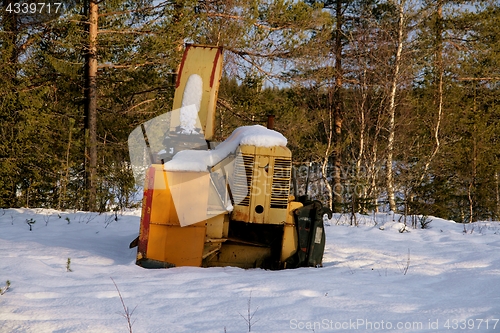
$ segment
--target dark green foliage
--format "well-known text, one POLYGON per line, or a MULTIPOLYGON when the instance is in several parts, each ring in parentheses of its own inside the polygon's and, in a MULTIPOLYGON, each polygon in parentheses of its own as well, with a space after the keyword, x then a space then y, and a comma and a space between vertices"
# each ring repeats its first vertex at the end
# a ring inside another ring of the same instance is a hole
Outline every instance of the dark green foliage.
POLYGON ((66 271, 69 272, 73 272, 73 270, 71 268, 71 258, 67 258, 66 267, 66 271))
MULTIPOLYGON (((84 152, 83 85, 83 69, 86 41, 85 20, 82 7, 78 6, 61 19, 31 26, 22 26, 16 22, 3 20, 0 35, 2 57, 0 95, 0 206, 7 207, 27 206, 83 209, 86 198, 84 173, 86 160, 84 152)), ((128 154, 126 142, 129 133, 139 123, 167 109, 172 93, 170 75, 178 58, 170 56, 175 48, 170 44, 162 55, 157 52, 149 53, 152 47, 147 35, 131 33, 121 33, 132 24, 141 25, 146 17, 149 21, 154 13, 144 10, 139 15, 136 2, 118 1, 101 6, 101 11, 108 14, 99 19, 103 34, 99 36, 99 51, 100 61, 103 66, 99 73, 98 132, 99 178, 99 208, 104 211, 116 205, 122 208, 134 205, 130 198, 136 191, 127 162, 128 154), (131 14, 112 14, 132 10, 131 14)), ((142 3, 143 7, 148 9, 148 3, 142 3)), ((172 30, 163 32, 172 35, 172 30)), ((155 38, 162 41, 162 35, 155 38)))
POLYGON ((7 280, 5 286, 6 287, 1 287, 0 290, 0 295, 4 295, 10 288, 11 287, 11 283, 10 280, 7 280))
MULTIPOLYGON (((136 189, 128 161, 127 139, 130 132, 141 123, 171 109, 177 66, 181 60, 184 41, 224 46, 225 64, 217 108, 216 141, 224 140, 239 125, 266 124, 268 115, 275 115, 275 129, 286 136, 298 169, 311 162, 310 194, 326 202, 330 196, 324 182, 333 183, 333 142, 341 149, 342 211, 365 213, 384 206, 388 113, 388 100, 397 36, 396 25, 397 7, 390 1, 343 1, 342 49, 343 81, 341 96, 336 86, 335 47, 336 1, 258 2, 245 0, 214 2, 185 1, 167 2, 115 0, 99 2, 97 135, 98 165, 97 210, 119 210, 137 204, 136 189), (331 115, 340 100, 342 105, 342 134, 332 141, 331 115), (321 166, 324 161, 326 177, 322 178, 321 166)), ((500 217, 500 99, 500 8, 497 1, 443 1, 422 1, 422 6, 407 12, 407 35, 396 99, 396 133, 394 149, 394 179, 400 210, 410 215, 440 216, 463 222, 500 217), (442 77, 442 115, 436 139, 441 73, 442 77)), ((84 209, 87 199, 85 176, 86 169, 84 115, 84 62, 88 44, 83 2, 79 2, 57 21, 22 23, 13 15, 0 15, 0 207, 43 207, 84 209)), ((305 193, 305 177, 302 169, 300 189, 305 193)))

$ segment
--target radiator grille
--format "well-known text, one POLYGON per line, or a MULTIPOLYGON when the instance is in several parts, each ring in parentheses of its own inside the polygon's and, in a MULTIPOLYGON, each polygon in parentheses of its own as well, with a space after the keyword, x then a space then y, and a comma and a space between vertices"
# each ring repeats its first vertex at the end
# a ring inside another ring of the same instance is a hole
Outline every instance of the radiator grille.
POLYGON ((290 188, 291 170, 291 159, 276 158, 274 162, 274 169, 270 204, 272 208, 277 208, 286 209, 287 207, 290 188))
POLYGON ((235 163, 234 176, 232 186, 231 188, 234 201, 234 204, 244 206, 249 206, 250 202, 250 197, 252 178, 252 173, 254 165, 254 155, 239 155, 235 163))

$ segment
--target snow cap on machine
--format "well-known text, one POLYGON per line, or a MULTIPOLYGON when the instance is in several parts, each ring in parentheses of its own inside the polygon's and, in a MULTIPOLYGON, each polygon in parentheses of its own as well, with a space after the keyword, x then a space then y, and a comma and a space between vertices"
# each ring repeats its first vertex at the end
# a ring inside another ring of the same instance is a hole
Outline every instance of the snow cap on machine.
POLYGON ((198 172, 207 171, 211 167, 215 165, 231 154, 236 152, 239 145, 250 145, 260 147, 287 146, 287 139, 280 133, 266 128, 260 125, 254 125, 252 126, 243 126, 236 129, 225 141, 220 144, 213 150, 208 151, 192 150, 181 151, 175 155, 171 161, 164 164, 164 169, 168 171, 194 171, 198 172))

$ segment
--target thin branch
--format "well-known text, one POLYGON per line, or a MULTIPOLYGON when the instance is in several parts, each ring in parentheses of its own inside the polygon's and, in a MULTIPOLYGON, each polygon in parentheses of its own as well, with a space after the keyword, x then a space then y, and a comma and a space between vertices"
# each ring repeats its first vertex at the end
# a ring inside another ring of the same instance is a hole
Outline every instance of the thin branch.
POLYGON ((145 11, 157 9, 165 6, 166 5, 172 3, 169 1, 164 1, 159 3, 155 6, 150 6, 142 8, 136 9, 127 10, 123 11, 119 11, 104 13, 99 14, 99 17, 102 17, 116 15, 121 15, 125 14, 138 13, 145 11))
POLYGON ((274 74, 268 71, 267 71, 256 63, 253 59, 249 58, 246 58, 243 54, 239 54, 237 53, 242 59, 250 64, 256 68, 259 72, 263 73, 266 77, 271 78, 280 78, 280 75, 278 74, 274 74))
POLYGON ((131 312, 129 309, 125 304, 124 300, 118 287, 113 278, 111 276, 111 279, 117 291, 124 310, 124 313, 120 314, 125 318, 126 318, 129 330, 129 333, 132 333, 132 327, 135 321, 135 319, 133 323, 131 320, 131 317, 137 307, 137 305, 131 312))
POLYGON ((248 61, 244 56, 258 57, 261 58, 285 58, 289 56, 292 52, 290 51, 286 51, 280 52, 274 51, 270 53, 260 53, 241 50, 239 50, 229 47, 225 47, 225 51, 226 50, 240 56, 241 57, 248 61))
POLYGON ((217 104, 225 108, 233 114, 238 117, 247 121, 254 122, 259 122, 261 121, 256 121, 245 115, 240 114, 234 110, 229 101, 219 98, 218 97, 217 104))
MULTIPOLYGON (((248 19, 244 17, 237 15, 232 15, 220 13, 207 13, 208 18, 209 17, 218 17, 222 18, 238 20, 243 21, 248 19)), ((267 30, 272 31, 276 31, 286 29, 292 27, 292 26, 293 25, 289 24, 283 26, 275 27, 271 27, 264 24, 255 22, 254 24, 253 22, 253 26, 267 30)))
POLYGON ((104 64, 98 65, 99 70, 100 69, 105 68, 132 68, 136 69, 136 68, 144 66, 151 65, 160 64, 156 62, 144 62, 146 63, 136 64, 122 65, 108 64, 104 64))
POLYGON ((141 102, 131 107, 124 111, 123 112, 123 113, 127 113, 140 106, 144 104, 146 104, 157 100, 157 98, 151 98, 153 99, 149 99, 141 102))
POLYGON ((457 80, 462 81, 500 81, 500 77, 487 77, 477 78, 469 77, 465 77, 463 78, 457 78, 457 80))
POLYGON ((150 30, 120 30, 99 30, 98 33, 101 34, 109 34, 113 33, 118 34, 136 34, 140 35, 145 34, 155 34, 157 33, 150 30))
POLYGON ((402 270, 404 276, 405 275, 409 272, 408 271, 410 266, 410 249, 408 249, 408 254, 407 259, 406 266, 404 266, 402 270))
POLYGON ((242 318, 244 319, 247 324, 248 328, 248 332, 251 332, 251 330, 253 326, 259 320, 253 321, 254 316, 259 308, 258 306, 252 314, 251 309, 251 301, 252 295, 251 297, 252 292, 250 292, 250 295, 247 304, 247 315, 246 317, 239 313, 242 318))

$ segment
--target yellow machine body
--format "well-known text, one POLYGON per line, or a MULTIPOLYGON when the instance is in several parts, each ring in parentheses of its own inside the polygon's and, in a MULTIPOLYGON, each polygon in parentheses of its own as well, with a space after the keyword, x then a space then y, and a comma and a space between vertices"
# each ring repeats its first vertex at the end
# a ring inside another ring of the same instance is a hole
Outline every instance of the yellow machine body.
POLYGON ((216 197, 210 184, 210 172, 165 171, 162 165, 154 165, 149 169, 145 186, 137 260, 140 265, 147 267, 195 266, 222 266, 284 268, 286 260, 297 251, 297 234, 292 212, 303 204, 292 201, 289 195, 291 171, 291 155, 288 148, 279 146, 267 148, 243 145, 239 147, 238 153, 244 159, 237 159, 233 168, 228 168, 234 182, 233 199, 235 203, 232 212, 211 210, 211 202, 216 197), (176 197, 186 199, 175 201, 176 197))

